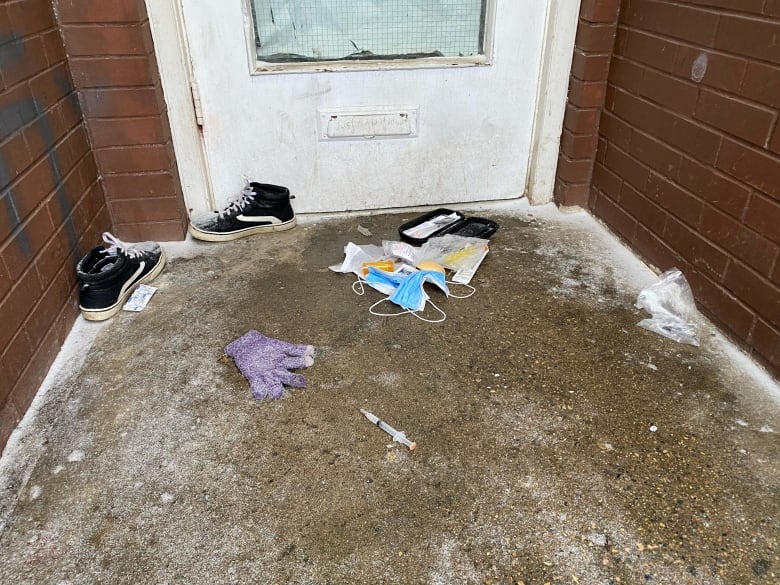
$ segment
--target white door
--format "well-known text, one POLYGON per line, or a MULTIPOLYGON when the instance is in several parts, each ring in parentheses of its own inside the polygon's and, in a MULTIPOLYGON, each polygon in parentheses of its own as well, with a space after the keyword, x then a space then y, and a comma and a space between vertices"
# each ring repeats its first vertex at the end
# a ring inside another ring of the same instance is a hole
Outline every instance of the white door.
POLYGON ((545 36, 545 20, 549 1, 483 0, 229 0, 220 2, 181 0, 214 206, 220 207, 243 186, 245 178, 288 186, 296 197, 294 206, 297 212, 344 211, 515 198, 525 194, 530 159, 545 36))

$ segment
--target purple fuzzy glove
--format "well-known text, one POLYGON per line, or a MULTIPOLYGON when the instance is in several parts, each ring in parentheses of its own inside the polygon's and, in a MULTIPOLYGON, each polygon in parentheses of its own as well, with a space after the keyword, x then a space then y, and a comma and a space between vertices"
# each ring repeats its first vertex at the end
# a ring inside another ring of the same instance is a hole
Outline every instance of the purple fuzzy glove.
POLYGON ((314 353, 314 347, 310 345, 288 343, 274 338, 267 337, 255 330, 251 330, 243 336, 228 346, 228 348, 240 342, 242 344, 252 344, 256 350, 265 352, 283 354, 292 357, 301 357, 306 356, 313 357, 314 353))
POLYGON ((289 372, 283 369, 276 369, 259 373, 254 380, 250 381, 250 388, 253 395, 256 399, 263 399, 267 397, 275 399, 281 399, 284 395, 284 385, 299 388, 305 387, 305 380, 302 375, 289 372))
POLYGON ((226 354, 233 358, 238 368, 249 381, 253 396, 258 399, 269 397, 279 400, 284 394, 283 384, 294 387, 305 387, 305 380, 302 375, 289 372, 288 370, 312 366, 314 347, 309 345, 291 344, 265 336, 253 330, 226 346, 226 354))

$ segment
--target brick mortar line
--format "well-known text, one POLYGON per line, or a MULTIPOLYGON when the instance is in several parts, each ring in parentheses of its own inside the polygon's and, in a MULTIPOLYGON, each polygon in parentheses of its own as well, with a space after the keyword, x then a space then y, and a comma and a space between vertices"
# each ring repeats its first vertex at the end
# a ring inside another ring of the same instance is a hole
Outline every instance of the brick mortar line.
MULTIPOLYGON (((36 79, 42 75, 51 71, 65 63, 67 68, 67 59, 64 59, 52 64, 47 64, 46 68, 35 72, 32 76, 19 80, 11 86, 7 86, 2 91, 3 95, 17 90, 21 86, 27 84, 31 94, 34 93, 29 85, 30 81, 36 79)), ((70 78, 70 72, 68 67, 68 81, 70 85, 70 90, 69 95, 75 91, 70 78)))
MULTIPOLYGON (((166 219, 164 220, 153 220, 138 222, 124 222, 116 224, 118 226, 127 226, 144 225, 142 226, 151 225, 160 225, 174 223, 180 223, 180 220, 174 219, 166 219)), ((187 217, 182 219, 188 219, 187 217)))
POLYGON ((132 116, 126 116, 110 118, 90 118, 87 120, 96 120, 94 119, 103 120, 121 120, 125 121, 136 120, 150 120, 159 121, 162 116, 156 115, 134 115, 132 116))
MULTIPOLYGON (((64 226, 67 220, 72 220, 75 209, 84 201, 91 191, 96 185, 100 186, 102 192, 102 186, 100 183, 99 173, 96 173, 94 180, 86 186, 81 195, 77 198, 65 219, 59 226, 55 226, 55 234, 52 234, 52 237, 64 226)), ((101 207, 106 207, 105 197, 101 196, 102 203, 101 207)), ((81 159, 74 168, 74 171, 81 162, 81 159)), ((51 239, 50 237, 46 242, 47 245, 51 239)))
MULTIPOLYGON (((559 153, 559 159, 561 156, 564 160, 564 162, 572 162, 591 161, 595 161, 595 152, 592 156, 588 156, 577 158, 569 157, 562 149, 559 153)), ((567 182, 570 184, 574 184, 575 183, 567 182)), ((568 181, 563 181, 566 182, 568 181)))
POLYGON ((173 140, 169 139, 163 142, 136 143, 125 145, 114 145, 102 146, 97 148, 91 149, 97 152, 120 150, 126 150, 136 148, 140 148, 152 146, 159 146, 164 147, 170 144, 172 145, 172 141, 173 140))
MULTIPOLYGON (((664 242, 669 223, 669 219, 672 218, 700 237, 714 248, 725 255, 727 260, 722 276, 717 280, 707 276, 707 278, 719 288, 727 292, 755 317, 760 318, 759 310, 754 308, 746 302, 738 298, 734 292, 725 284, 725 278, 732 263, 737 263, 771 288, 776 290, 780 287, 769 278, 763 276, 734 254, 726 251, 716 242, 704 236, 673 214, 646 197, 642 197, 649 203, 663 211, 665 216, 662 231, 660 235, 649 228, 620 202, 615 201, 602 193, 602 196, 606 198, 634 221, 636 225, 641 226, 656 237, 659 241, 664 242)), ((693 268, 702 276, 706 276, 705 269, 698 266, 693 262, 684 258, 681 252, 667 245, 668 249, 693 268)), ((629 184, 629 186, 638 192, 640 191, 629 184)))
MULTIPOLYGON (((101 216, 104 212, 108 216, 109 224, 109 228, 113 230, 113 220, 110 209, 107 202, 104 197, 103 203, 93 217, 92 217, 87 225, 87 227, 84 231, 84 233, 88 233, 92 231, 95 223, 101 216)), ((95 246, 95 244, 91 244, 90 248, 95 246)))
POLYGON ((75 55, 68 54, 67 61, 77 60, 95 60, 99 58, 106 58, 106 60, 120 60, 128 58, 145 58, 150 59, 156 57, 153 48, 152 50, 139 53, 111 53, 107 58, 105 53, 82 53, 75 55))
MULTIPOLYGON (((80 108, 82 111, 82 118, 88 126, 91 120, 129 120, 141 118, 160 118, 164 112, 167 112, 167 106, 164 101, 157 104, 158 109, 156 113, 151 115, 147 114, 141 115, 134 114, 129 116, 113 115, 108 116, 104 115, 88 115, 84 112, 84 108, 81 102, 83 96, 83 92, 88 91, 106 91, 106 88, 81 88, 76 90, 79 96, 80 108)), ((144 86, 142 87, 134 86, 126 89, 135 89, 139 90, 148 89, 156 89, 156 86, 144 86)))
POLYGON ((602 52, 590 51, 586 50, 575 44, 573 51, 573 53, 577 52, 581 53, 586 56, 591 56, 602 57, 606 56, 610 57, 614 54, 610 52, 606 52, 600 51, 602 52))
MULTIPOLYGON (((153 203, 162 200, 174 199, 178 198, 178 194, 171 194, 169 195, 165 195, 149 197, 114 198, 107 200, 107 204, 114 203, 144 203, 146 206, 153 207, 153 203)), ((159 221, 174 221, 174 218, 169 220, 156 220, 159 221)), ((138 222, 123 222, 126 223, 140 223, 138 222)))
MULTIPOLYGON (((73 88, 69 93, 63 96, 56 102, 47 108, 42 112, 37 113, 33 119, 25 125, 18 128, 12 133, 4 137, 3 143, 12 137, 25 131, 38 122, 46 115, 69 99, 73 95, 77 93, 73 88)), ((83 117, 81 117, 79 124, 83 121, 83 117)), ((70 129, 76 128, 78 126, 74 126, 70 129)), ((36 107, 36 112, 38 111, 36 107)))
MULTIPOLYGON (((773 136, 771 131, 763 147, 757 145, 730 133, 726 130, 719 128, 699 119, 671 109, 667 106, 654 101, 650 98, 608 81, 609 85, 643 101, 685 120, 714 131, 733 140, 743 142, 747 147, 766 151, 769 155, 780 159, 780 154, 769 151, 768 146, 773 136)), ((705 86, 704 90, 720 95, 729 99, 755 108, 772 115, 772 120, 769 124, 770 128, 774 126, 780 116, 780 109, 751 101, 741 96, 735 96, 725 91, 705 86)), ((702 87, 700 84, 689 83, 697 88, 701 94, 702 87)), ((667 77, 679 80, 680 78, 666 73, 667 77)), ((637 62, 627 59, 637 65, 637 62)), ((693 109, 695 114, 698 109, 693 109)), ((697 105, 700 94, 697 98, 697 105)))
POLYGON ((578 186, 589 187, 592 183, 592 181, 584 183, 578 182, 573 182, 567 181, 561 178, 562 177, 557 177, 556 180, 563 184, 567 186, 578 186))
MULTIPOLYGON (((762 318, 757 311, 741 299, 723 283, 713 279, 702 269, 683 257, 681 253, 664 241, 664 235, 659 235, 649 228, 622 205, 609 197, 597 188, 601 195, 628 216, 634 222, 635 226, 640 226, 647 231, 673 255, 690 266, 701 278, 706 279, 710 285, 724 293, 752 316, 753 323, 745 339, 738 338, 746 343, 752 333, 755 321, 762 318)), ((716 319, 715 320, 725 324, 725 321, 709 310, 703 311, 716 319)), ((612 226, 602 217, 597 216, 599 220, 603 222, 613 231, 612 226)), ((635 250, 633 239, 624 236, 620 236, 630 243, 635 250)), ((649 260, 648 256, 638 250, 637 251, 642 257, 649 260)), ((729 262, 734 255, 728 255, 729 262)), ((664 223, 664 233, 668 224, 664 223)), ((703 307, 700 302, 696 302, 699 307, 703 307)), ((673 214, 666 212, 667 216, 673 214)), ((704 238, 709 243, 713 242, 704 238)), ((744 262, 737 260, 743 265, 744 262)), ((730 266, 727 264, 726 269, 730 266)))
MULTIPOLYGON (((7 400, 9 402, 20 382, 32 364, 34 364, 42 350, 47 347, 44 340, 35 347, 32 355, 26 363, 19 374, 18 378, 14 382, 8 395, 7 400)), ((52 330, 56 326, 66 304, 72 296, 77 285, 74 285, 69 291, 68 295, 58 308, 56 317, 47 329, 44 335, 44 339, 51 334, 52 330)), ((43 298, 43 292, 41 297, 30 312, 28 318, 20 325, 20 329, 25 326, 32 317, 43 298)))
POLYGON ((65 67, 65 69, 68 74, 68 82, 71 89, 69 93, 73 93, 74 89, 71 82, 69 68, 67 59, 64 59, 48 65, 46 69, 41 70, 33 76, 23 81, 32 82, 42 77, 47 74, 53 70, 61 67, 65 67))
MULTIPOLYGON (((123 145, 101 146, 102 147, 92 149, 96 154, 106 152, 125 151, 133 149, 147 149, 153 147, 158 147, 165 148, 170 144, 173 148, 173 141, 167 140, 164 142, 152 142, 138 143, 123 145)), ((152 173, 169 170, 167 169, 158 169, 153 171, 142 171, 134 172, 122 171, 118 172, 112 171, 105 171, 110 175, 126 175, 131 174, 135 175, 145 173, 143 172, 152 173)), ((170 168, 174 168, 172 164, 170 168)))
MULTIPOLYGON (((57 186, 66 183, 74 173, 78 171, 80 166, 84 159, 92 155, 90 150, 74 163, 72 168, 67 174, 63 176, 60 182, 56 183, 54 188, 46 194, 36 206, 30 210, 20 223, 4 238, 0 242, 0 248, 3 248, 23 230, 28 221, 34 214, 47 205, 54 195, 57 190, 57 186)), ((71 217, 73 210, 71 209, 63 222, 59 223, 52 222, 55 228, 54 230, 44 242, 40 249, 30 260, 29 264, 31 265, 35 263, 43 250, 63 224, 71 217)), ((73 206, 74 209, 78 203, 82 201, 84 196, 99 179, 95 179, 85 190, 73 206)), ((16 281, 21 280, 21 275, 16 281)))
MULTIPOLYGON (((7 344, 0 353, 0 359, 5 358, 11 350, 11 347, 20 335, 24 335, 23 326, 25 324, 21 324, 17 329, 14 334, 9 340, 7 344)), ((19 372, 17 377, 10 386, 8 394, 3 398, 8 399, 13 392, 13 390, 22 374, 22 372, 19 372)), ((29 360, 23 365, 22 371, 24 370, 31 360, 29 360)), ((5 404, 0 399, 0 401, 0 409, 5 404)), ((29 342, 29 337, 27 337, 27 341, 29 342)), ((35 352, 33 349, 33 355, 35 352)))
MULTIPOLYGON (((5 301, 16 289, 20 287, 22 282, 27 274, 33 272, 39 284, 44 284, 40 282, 40 275, 33 261, 31 261, 22 272, 18 278, 14 280, 6 293, 0 300, 0 302, 5 301)), ((20 329, 28 319, 29 315, 20 325, 20 329)), ((43 293, 44 287, 42 287, 41 296, 43 293)), ((37 303, 39 299, 36 299, 36 306, 37 303)))
MULTIPOLYGON (((670 217, 672 216, 679 220, 676 216, 654 201, 649 198, 637 188, 621 178, 622 182, 620 190, 620 201, 612 201, 627 214, 639 225, 660 238, 665 238, 670 217), (627 184, 629 188, 634 190, 647 202, 655 209, 659 210, 664 216, 660 234, 658 234, 647 226, 644 222, 634 215, 622 204, 623 194, 623 187, 627 184)), ((684 222, 681 222, 687 227, 691 227, 684 222)))
MULTIPOLYGON (((51 290, 53 286, 57 281, 60 276, 64 274, 68 267, 66 265, 68 258, 59 266, 55 275, 50 282, 46 283, 42 290, 40 298, 38 299, 27 317, 20 326, 20 329, 26 326, 28 322, 32 320, 32 317, 42 305, 47 292, 51 290)), ((68 301, 75 290, 78 286, 78 282, 69 287, 68 294, 63 302, 59 306, 57 310, 58 317, 66 302, 68 301)), ((47 329, 44 335, 45 338, 49 333, 53 325, 56 324, 56 317, 54 321, 47 329)), ((75 267, 69 269, 74 270, 75 272, 75 267)), ((40 280, 40 273, 38 273, 39 278, 40 280)))
POLYGON ((68 28, 100 28, 108 26, 121 26, 129 28, 140 27, 149 22, 150 22, 148 15, 139 20, 127 21, 83 21, 63 22, 61 18, 57 19, 58 24, 55 28, 67 29, 68 28))
POLYGON ((756 322, 760 321, 766 325, 769 329, 776 332, 780 335, 780 327, 777 326, 771 322, 761 316, 757 315, 756 316, 756 322))
MULTIPOLYGON (((773 23, 777 21, 773 16, 752 12, 726 7, 718 7, 695 4, 690 4, 682 2, 678 0, 649 0, 654 2, 672 6, 682 7, 703 12, 710 14, 719 15, 737 16, 749 20, 758 20, 773 23)), ((767 8, 765 3, 760 10, 767 8)))
MULTIPOLYGON (((41 248, 40 252, 36 254, 31 263, 38 267, 38 261, 44 249, 54 238, 57 234, 65 225, 69 221, 73 221, 75 211, 84 201, 95 186, 100 184, 100 178, 96 175, 95 179, 85 187, 83 191, 69 210, 67 215, 61 223, 55 226, 53 233, 48 237, 41 248)), ((102 204, 100 208, 107 207, 105 200, 101 193, 102 204)), ((74 173, 83 159, 83 157, 73 168, 74 173)), ((48 194, 45 201, 51 201, 52 194, 48 194)), ((73 251, 77 251, 77 247, 78 243, 73 245, 73 251)), ((95 215, 99 215, 99 210, 95 215)), ((68 261, 67 257, 64 262, 68 261)), ((77 234, 81 236, 84 234, 77 234)))
MULTIPOLYGON (((75 90, 80 93, 83 92, 98 92, 111 93, 130 90, 138 90, 138 91, 151 89, 155 89, 159 86, 160 87, 162 85, 155 83, 138 86, 130 86, 112 85, 104 87, 76 87, 75 90)), ((142 117, 153 117, 155 116, 146 115, 142 117)), ((137 118, 142 116, 133 116, 137 118)))
MULTIPOLYGON (((665 113, 670 114, 693 124, 699 128, 718 134, 721 139, 721 144, 718 148, 715 159, 717 162, 724 137, 738 143, 744 148, 762 153, 774 159, 780 160, 780 154, 775 153, 732 134, 727 131, 708 124, 700 120, 672 110, 665 106, 652 101, 636 93, 628 91, 616 84, 608 83, 613 87, 622 91, 649 105, 657 108, 661 110, 665 113)), ((608 109, 609 112, 619 118, 634 129, 636 129, 635 125, 622 118, 615 113, 613 109, 608 109)), ((666 142, 661 138, 653 135, 649 135, 658 140, 666 142)), ((685 155, 691 158, 696 158, 691 155, 685 155)), ((747 184, 745 185, 753 189, 755 188, 747 184)))
MULTIPOLYGON (((685 82, 686 85, 698 88, 699 90, 704 89, 713 93, 720 94, 736 101, 742 102, 770 113, 776 113, 780 112, 780 108, 762 103, 749 98, 741 94, 700 82, 694 82, 687 78, 679 76, 678 74, 661 69, 651 64, 644 63, 628 56, 624 54, 616 54, 615 56, 620 59, 642 68, 664 75, 678 81, 685 82)), ((740 88, 744 82, 744 74, 740 82, 740 88)), ((616 87, 621 87, 614 84, 610 84, 616 87)), ((644 97, 636 94, 639 97, 644 97)))
MULTIPOLYGON (((119 150, 157 146, 165 146, 173 143, 170 139, 165 142, 135 142, 131 144, 123 145, 113 145, 97 147, 98 148, 90 147, 95 153, 99 152, 115 150, 119 150)), ((146 171, 149 172, 156 172, 154 171, 146 171)), ((113 175, 114 173, 109 173, 113 175)))
POLYGON ((61 29, 81 29, 94 28, 113 27, 120 26, 129 28, 142 26, 149 21, 148 15, 146 18, 139 20, 133 20, 121 21, 117 20, 95 21, 64 21, 60 18, 58 21, 61 29))
MULTIPOLYGON (((93 116, 85 117, 84 121, 88 125, 90 121, 97 120, 131 120, 146 116, 110 116, 93 116)), ((166 108, 162 108, 159 113, 161 115, 166 108)))
POLYGON ((100 173, 104 177, 108 176, 113 177, 142 177, 156 175, 160 175, 171 174, 176 165, 172 165, 170 169, 165 169, 148 171, 128 172, 118 172, 100 173))
POLYGON ((776 135, 780 136, 780 108, 774 110, 774 115, 767 138, 762 149, 772 154, 778 154, 780 157, 780 153, 775 153, 769 149, 772 140, 776 135))
MULTIPOLYGON (((35 159, 25 168, 23 172, 18 175, 10 182, 2 188, 2 192, 12 191, 22 181, 33 172, 34 168, 38 166, 40 162, 48 158, 56 153, 65 141, 78 131, 81 125, 80 123, 70 129, 56 142, 52 146, 47 148, 42 154, 35 159)), ((83 158, 83 155, 74 166, 74 169, 83 158)), ((48 193, 45 197, 48 197, 56 188, 48 193)), ((70 169, 66 176, 69 176, 73 169, 70 169)), ((36 122, 37 119, 27 126, 29 126, 36 122)), ((64 176, 60 182, 64 182, 65 178, 64 176)))
MULTIPOLYGON (((578 15, 578 19, 577 21, 578 27, 581 25, 589 27, 598 27, 615 26, 619 21, 619 16, 622 12, 619 7, 615 11, 615 17, 613 20, 605 22, 601 21, 592 21, 587 19, 582 16, 582 12, 578 15)), ((583 0, 581 3, 581 7, 585 5, 588 0, 583 0)))
POLYGON ((15 34, 7 40, 1 43, 0 44, 0 49, 10 44, 16 43, 37 37, 41 37, 54 31, 59 31, 55 21, 55 25, 49 28, 22 36, 16 36, 15 34))
MULTIPOLYGON (((711 46, 697 44, 689 40, 670 36, 646 29, 640 28, 620 21, 617 26, 617 30, 622 28, 626 30, 639 32, 648 36, 667 42, 685 45, 689 48, 692 48, 718 54, 724 56, 734 58, 740 58, 749 61, 753 61, 776 67, 780 66, 777 62, 770 61, 753 56, 730 52, 711 46)), ((612 54, 619 54, 615 52, 612 54)))
MULTIPOLYGON (((728 328, 725 321, 716 313, 710 310, 697 300, 697 308, 706 316, 716 323, 723 324, 723 329, 727 336, 734 340, 750 354, 758 355, 763 359, 770 363, 759 351, 749 344, 758 321, 765 323, 772 329, 780 332, 780 329, 775 328, 754 309, 739 298, 729 289, 711 278, 700 269, 681 257, 680 254, 663 241, 663 239, 647 228, 624 208, 603 193, 600 189, 596 188, 602 196, 628 216, 636 226, 640 226, 652 234, 657 241, 670 253, 692 267, 700 277, 708 281, 709 285, 719 291, 748 313, 751 317, 751 326, 746 336, 742 338, 728 328)), ((595 215, 596 219, 605 225, 611 232, 616 233, 612 225, 602 217, 595 215)), ((633 246, 633 240, 618 233, 619 237, 633 246)), ((637 250, 641 257, 649 262, 649 257, 637 250)))
POLYGON ((108 62, 128 60, 128 59, 143 60, 149 61, 154 53, 150 52, 151 53, 137 54, 108 54, 103 53, 99 55, 95 55, 81 54, 68 57, 68 62, 108 62))
MULTIPOLYGON (((645 170, 666 179, 676 187, 685 192, 710 209, 723 213, 737 221, 745 228, 762 239, 776 246, 780 247, 780 245, 761 234, 744 222, 743 218, 736 218, 723 210, 718 208, 692 191, 687 187, 677 182, 677 179, 664 175, 658 171, 647 165, 630 152, 625 150, 610 140, 605 138, 609 144, 610 148, 614 148, 637 163, 645 170)), ((663 207, 657 204, 650 199, 639 189, 629 183, 629 186, 641 194, 649 201, 653 203, 667 214, 675 217, 682 223, 693 230, 699 229, 678 218, 675 214, 663 207)), ((620 178, 621 182, 628 182, 617 172, 603 162, 598 164, 600 164, 612 173, 620 178)), ((677 154, 681 154, 689 158, 693 158, 674 148, 668 147, 677 154)), ((720 246, 717 242, 712 241, 713 245, 725 252, 726 250, 720 246)), ((734 178, 722 173, 719 173, 729 180, 734 180, 734 178)), ((641 135, 654 137, 641 131, 639 131, 641 135)), ((699 233, 704 240, 711 241, 711 240, 699 233)), ((751 195, 755 195, 755 189, 751 188, 751 195)), ((749 208, 749 203, 745 205, 745 209, 749 208)), ((730 251, 727 255, 734 256, 730 251)), ((615 202, 616 206, 620 203, 615 202)), ((771 283, 771 276, 769 278, 771 283)))
MULTIPOLYGON (((111 91, 116 90, 120 91, 129 90, 147 90, 149 89, 156 90, 159 84, 155 83, 139 85, 122 85, 114 84, 102 86, 79 86, 76 91, 80 92, 93 91, 111 91)), ((85 114, 85 119, 95 119, 94 116, 87 117, 85 114)), ((144 116, 147 117, 158 117, 156 116, 144 116)), ((136 118, 140 116, 132 116, 136 118)))
MULTIPOLYGON (((759 320, 769 325, 771 329, 776 329, 779 333, 780 331, 770 323, 752 307, 737 296, 727 287, 713 280, 707 275, 697 269, 700 277, 706 279, 712 287, 713 285, 720 290, 743 309, 750 313, 753 318, 753 322, 746 336, 742 341, 746 344, 752 337, 756 325, 759 320)), ((749 347, 750 352, 758 353, 755 348, 749 347)), ((703 311, 717 317, 716 315, 708 310, 703 311)), ((716 321, 720 321, 725 323, 724 319, 716 318, 716 321)))
POLYGON ((722 329, 726 336, 737 342, 736 345, 741 347, 750 355, 758 355, 764 357, 750 343, 757 321, 761 318, 753 308, 743 302, 728 289, 718 284, 699 272, 700 277, 708 280, 710 284, 723 293, 751 316, 751 324, 744 338, 741 337, 727 326, 726 321, 713 311, 695 299, 698 310, 717 324, 722 324, 722 329))

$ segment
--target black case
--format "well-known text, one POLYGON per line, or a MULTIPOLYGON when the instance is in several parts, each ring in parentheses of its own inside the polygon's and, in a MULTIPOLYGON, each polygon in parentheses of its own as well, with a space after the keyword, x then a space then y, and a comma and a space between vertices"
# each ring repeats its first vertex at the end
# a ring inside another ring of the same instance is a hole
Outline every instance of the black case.
POLYGON ((443 233, 437 235, 451 234, 466 237, 475 237, 484 239, 488 239, 498 230, 499 226, 495 221, 488 219, 477 217, 469 217, 445 229, 443 233))
POLYGON ((421 245, 426 242, 429 238, 445 234, 445 230, 458 226, 465 219, 465 215, 459 212, 445 208, 439 208, 419 216, 401 225, 398 229, 401 240, 405 241, 414 245, 421 245), (417 226, 437 216, 444 215, 449 215, 455 213, 460 219, 452 224, 446 225, 424 238, 419 238, 407 235, 404 232, 409 229, 417 226))
POLYGON ((398 229, 399 235, 402 240, 414 245, 422 245, 429 239, 447 234, 488 239, 498 230, 499 226, 496 222, 488 219, 476 217, 467 217, 460 212, 445 208, 439 208, 417 217, 401 225, 398 229), (439 215, 449 215, 455 213, 461 218, 452 224, 446 225, 424 238, 418 238, 406 235, 404 232, 421 224, 439 215))

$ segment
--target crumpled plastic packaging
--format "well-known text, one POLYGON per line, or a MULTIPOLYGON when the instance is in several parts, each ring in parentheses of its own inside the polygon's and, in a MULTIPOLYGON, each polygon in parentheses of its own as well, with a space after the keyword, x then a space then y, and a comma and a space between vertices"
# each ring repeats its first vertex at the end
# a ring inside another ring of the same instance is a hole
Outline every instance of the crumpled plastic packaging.
POLYGON ((375 245, 358 245, 350 242, 344 247, 345 258, 343 262, 329 267, 330 270, 341 273, 353 273, 359 276, 362 275, 363 264, 367 262, 377 261, 385 257, 383 249, 375 245))
POLYGON ((658 281, 639 293, 635 306, 649 312, 653 317, 638 322, 639 326, 684 344, 699 346, 697 327, 694 322, 698 313, 690 286, 684 276, 679 269, 673 268, 660 275, 658 281))
POLYGON ((427 260, 434 261, 449 269, 456 271, 477 266, 484 256, 484 252, 488 249, 488 241, 484 239, 451 235, 445 235, 430 239, 419 248, 404 242, 384 240, 381 247, 373 245, 360 245, 350 242, 344 248, 345 257, 343 262, 329 267, 333 272, 362 274, 363 263, 393 258, 413 267, 427 260))
POLYGON ((253 396, 257 399, 271 398, 278 399, 284 397, 284 385, 299 388, 305 387, 305 379, 302 375, 287 370, 304 368, 313 365, 314 348, 310 345, 289 343, 265 336, 255 330, 251 330, 225 347, 225 353, 234 360, 241 373, 248 379, 253 396))
POLYGON ((420 249, 415 259, 417 263, 427 260, 434 261, 449 269, 456 271, 472 266, 477 260, 481 262, 483 253, 488 247, 488 241, 480 238, 468 237, 449 234, 429 239, 420 249))

